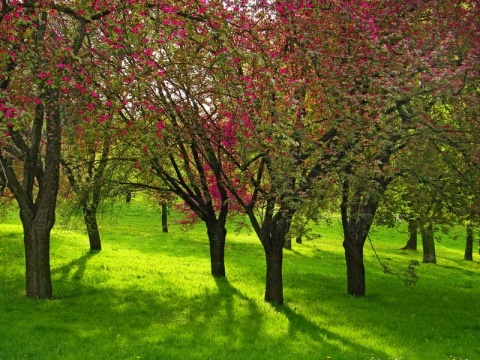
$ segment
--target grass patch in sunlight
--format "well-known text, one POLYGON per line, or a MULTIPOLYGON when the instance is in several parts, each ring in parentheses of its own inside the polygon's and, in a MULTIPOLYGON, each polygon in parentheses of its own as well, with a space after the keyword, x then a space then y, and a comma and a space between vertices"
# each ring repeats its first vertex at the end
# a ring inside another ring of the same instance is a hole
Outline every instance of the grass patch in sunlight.
MULTIPOLYGON (((443 238, 437 245, 438 265, 422 264, 416 269, 421 279, 416 287, 407 287, 394 276, 384 274, 369 244, 364 248, 367 274, 367 298, 353 298, 346 295, 345 265, 339 223, 334 219, 331 226, 321 225, 315 230, 322 236, 302 244, 293 244, 293 251, 285 251, 284 267, 285 307, 275 307, 263 302, 265 262, 262 247, 254 235, 244 231, 236 234, 233 223, 229 228, 226 251, 227 280, 210 277, 209 251, 205 228, 202 223, 186 232, 181 226, 171 224, 168 235, 161 232, 159 209, 137 198, 129 205, 118 206, 109 225, 107 216, 102 220, 103 250, 97 253, 88 252, 88 240, 81 224, 57 226, 52 235, 52 272, 55 301, 37 301, 24 297, 24 266, 21 228, 14 216, 0 223, 0 304, 3 312, 0 321, 0 359, 267 359, 335 359, 472 360, 480 357, 480 316, 479 262, 463 262, 464 239, 443 238)), ((371 237, 378 255, 392 270, 402 272, 412 258, 421 261, 421 253, 400 250, 407 236, 399 230, 379 227, 372 230, 371 237)))

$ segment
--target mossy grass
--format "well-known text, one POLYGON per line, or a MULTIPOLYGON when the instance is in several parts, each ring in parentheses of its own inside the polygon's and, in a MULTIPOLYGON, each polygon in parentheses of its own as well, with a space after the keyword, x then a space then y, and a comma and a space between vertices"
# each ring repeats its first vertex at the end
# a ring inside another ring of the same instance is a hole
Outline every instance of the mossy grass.
MULTIPOLYGON (((472 360, 480 358, 480 267, 478 261, 463 261, 463 234, 458 240, 446 235, 436 244, 438 264, 422 264, 416 269, 420 279, 417 285, 408 287, 396 276, 385 274, 370 245, 366 245, 367 297, 353 298, 345 294, 346 282, 340 223, 334 218, 330 226, 320 224, 315 231, 322 235, 301 244, 293 244, 293 250, 285 252, 284 269, 285 305, 279 307, 263 302, 265 262, 260 242, 246 229, 236 233, 234 222, 229 224, 226 253, 227 278, 215 279, 210 274, 208 243, 204 226, 200 224, 186 231, 182 226, 170 224, 170 233, 161 233, 159 209, 136 197, 131 204, 118 206, 102 219, 103 251, 88 252, 88 240, 81 223, 58 224, 52 233, 51 260, 55 299, 50 301, 28 300, 24 294, 24 266, 21 225, 13 214, 0 222, 0 359, 321 359, 337 359, 472 360)), ((401 230, 376 227, 371 231, 371 239, 380 258, 393 271, 402 272, 411 260, 421 261, 421 252, 399 250, 407 239, 401 230)))

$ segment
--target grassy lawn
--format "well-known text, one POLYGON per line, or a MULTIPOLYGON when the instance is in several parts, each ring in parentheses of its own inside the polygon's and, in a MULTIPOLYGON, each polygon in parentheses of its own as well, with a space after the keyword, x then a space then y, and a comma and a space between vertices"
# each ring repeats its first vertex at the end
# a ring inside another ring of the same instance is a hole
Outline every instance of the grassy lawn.
MULTIPOLYGON (((169 234, 161 233, 159 209, 148 206, 139 199, 133 199, 131 204, 119 206, 114 214, 102 219, 103 251, 94 254, 88 252, 88 240, 81 224, 57 225, 52 236, 52 271, 55 301, 28 300, 24 294, 24 265, 21 226, 14 215, 0 222, 0 359, 289 359, 338 359, 471 360, 480 359, 480 265, 477 255, 474 263, 463 261, 464 235, 458 241, 445 235, 437 244, 437 265, 422 264, 417 269, 420 280, 415 287, 407 287, 395 276, 384 274, 370 246, 366 246, 367 294, 366 298, 353 298, 345 295, 346 282, 341 233, 338 221, 318 227, 319 238, 300 244, 293 244, 293 251, 285 251, 284 270, 285 306, 277 308, 263 302, 265 260, 260 242, 249 231, 235 232, 233 223, 227 237, 226 262, 228 279, 218 280, 211 278, 206 234, 203 224, 187 231, 178 225, 171 225, 169 234)), ((370 234, 380 257, 392 270, 402 272, 413 258, 421 261, 421 254, 399 250, 405 243, 406 235, 398 230, 378 227, 370 234)))

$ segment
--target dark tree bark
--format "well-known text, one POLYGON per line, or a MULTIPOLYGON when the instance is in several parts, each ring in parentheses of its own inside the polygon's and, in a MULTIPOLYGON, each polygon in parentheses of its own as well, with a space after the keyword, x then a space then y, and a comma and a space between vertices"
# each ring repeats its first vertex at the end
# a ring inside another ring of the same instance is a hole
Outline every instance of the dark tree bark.
POLYGON ((429 224, 426 226, 422 226, 421 230, 423 249, 423 263, 436 263, 436 259, 435 246, 434 238, 433 225, 429 224))
POLYGON ((473 261, 473 245, 474 241, 473 226, 469 223, 466 228, 466 243, 464 256, 464 260, 471 261, 473 261))
POLYGON ((97 217, 97 209, 95 208, 83 207, 84 220, 85 222, 89 239, 90 250, 95 251, 100 251, 102 248, 100 235, 98 226, 97 217))
POLYGON ((414 219, 408 219, 408 230, 409 238, 406 244, 402 249, 403 250, 408 250, 417 251, 418 241, 418 221, 414 219))
POLYGON ((226 275, 225 267, 224 256, 226 237, 227 231, 225 227, 225 223, 217 220, 218 219, 212 219, 209 221, 204 221, 206 222, 208 238, 209 238, 210 257, 211 265, 211 274, 216 277, 225 277, 226 275))
POLYGON ((356 240, 350 237, 344 239, 343 245, 345 252, 347 271, 347 294, 354 296, 364 296, 366 293, 366 287, 365 270, 363 254, 363 250, 364 242, 356 240))
POLYGON ((296 243, 298 244, 302 244, 302 237, 303 236, 299 235, 297 236, 296 237, 296 243))
POLYGON ((161 205, 161 214, 162 232, 164 233, 168 233, 168 211, 167 204, 166 202, 162 202, 161 205))
POLYGON ((284 304, 283 289, 283 277, 282 273, 283 263, 283 251, 286 239, 294 213, 293 209, 282 208, 275 212, 275 201, 272 199, 268 199, 265 212, 261 225, 258 221, 252 209, 247 209, 247 213, 255 231, 261 242, 264 249, 266 260, 266 276, 265 295, 264 300, 269 303, 280 305, 284 304))
POLYGON ((26 293, 27 297, 43 299, 51 299, 53 295, 50 268, 50 233, 54 220, 54 211, 48 208, 47 204, 43 204, 42 209, 35 212, 35 210, 22 205, 20 208, 20 215, 22 222, 24 234, 25 257, 26 269, 26 293))
POLYGON ((280 305, 284 304, 283 293, 283 276, 282 272, 283 264, 283 253, 282 249, 278 249, 275 247, 270 251, 265 253, 266 259, 266 279, 265 296, 264 298, 266 302, 273 303, 280 305))

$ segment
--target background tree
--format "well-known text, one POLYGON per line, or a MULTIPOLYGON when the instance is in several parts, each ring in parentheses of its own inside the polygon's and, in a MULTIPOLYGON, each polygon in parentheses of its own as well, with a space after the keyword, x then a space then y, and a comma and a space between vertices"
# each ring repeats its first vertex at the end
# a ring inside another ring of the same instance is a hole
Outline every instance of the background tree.
POLYGON ((474 60, 478 37, 472 22, 477 10, 473 3, 458 7, 446 1, 433 4, 415 0, 407 4, 392 2, 351 2, 333 3, 332 6, 318 9, 325 17, 330 18, 329 22, 313 21, 306 15, 309 11, 297 12, 290 17, 298 29, 296 41, 310 56, 317 80, 322 86, 320 94, 329 94, 329 98, 324 98, 332 115, 332 125, 336 129, 338 139, 335 157, 341 160, 338 183, 342 190, 342 204, 341 209, 345 235, 344 242, 347 265, 347 293, 354 295, 364 295, 365 289, 363 258, 363 246, 380 199, 389 183, 402 172, 396 160, 406 149, 432 137, 443 124, 436 119, 435 106, 440 100, 458 97, 474 76, 469 75, 476 67, 474 60), (460 66, 455 60, 459 53, 463 61, 460 66), (320 34, 336 34, 327 39, 320 34))

